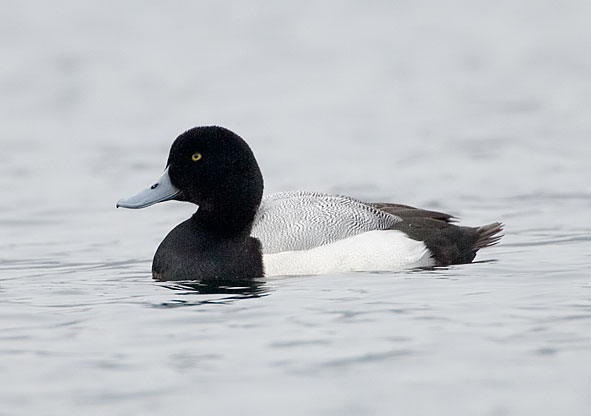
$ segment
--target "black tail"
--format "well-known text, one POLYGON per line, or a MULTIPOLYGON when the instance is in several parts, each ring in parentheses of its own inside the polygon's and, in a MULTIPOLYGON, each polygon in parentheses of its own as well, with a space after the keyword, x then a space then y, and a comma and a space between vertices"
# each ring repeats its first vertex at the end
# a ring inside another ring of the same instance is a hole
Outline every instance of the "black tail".
MULTIPOLYGON (((412 212, 406 213, 399 211, 395 213, 403 219, 390 228, 406 233, 410 238, 421 241, 427 246, 437 266, 446 266, 454 264, 471 263, 479 249, 497 244, 502 237, 503 223, 497 222, 479 227, 470 227, 454 225, 448 219, 425 216, 412 216, 412 212)), ((421 211, 424 213, 429 211, 421 211)))
POLYGON ((476 251, 480 249, 492 246, 497 244, 503 236, 502 232, 504 226, 501 222, 496 222, 484 226, 478 227, 477 230, 478 238, 474 244, 474 248, 476 251))

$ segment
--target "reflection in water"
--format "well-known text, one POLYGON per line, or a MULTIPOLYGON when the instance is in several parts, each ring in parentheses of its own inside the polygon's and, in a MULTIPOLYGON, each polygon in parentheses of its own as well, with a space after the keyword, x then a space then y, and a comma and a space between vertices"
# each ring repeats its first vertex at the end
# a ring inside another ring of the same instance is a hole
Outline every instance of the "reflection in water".
POLYGON ((217 296, 204 298, 176 299, 159 304, 158 307, 162 307, 169 308, 174 307, 207 304, 221 304, 230 303, 242 299, 247 299, 263 297, 268 295, 270 290, 265 281, 261 279, 242 279, 238 280, 234 279, 221 280, 201 281, 181 281, 172 283, 160 284, 163 287, 177 292, 177 294, 185 296, 204 295, 232 295, 220 297, 217 296))

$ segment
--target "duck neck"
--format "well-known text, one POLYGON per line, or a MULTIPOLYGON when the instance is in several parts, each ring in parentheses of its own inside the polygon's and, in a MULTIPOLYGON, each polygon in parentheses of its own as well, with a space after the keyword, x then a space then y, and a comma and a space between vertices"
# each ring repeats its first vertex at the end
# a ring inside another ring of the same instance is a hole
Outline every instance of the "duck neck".
POLYGON ((245 234, 249 236, 253 222, 261 202, 263 191, 263 181, 259 169, 251 175, 231 175, 221 185, 218 192, 215 192, 202 200, 199 204, 199 208, 192 218, 195 225, 201 229, 226 238, 245 234))

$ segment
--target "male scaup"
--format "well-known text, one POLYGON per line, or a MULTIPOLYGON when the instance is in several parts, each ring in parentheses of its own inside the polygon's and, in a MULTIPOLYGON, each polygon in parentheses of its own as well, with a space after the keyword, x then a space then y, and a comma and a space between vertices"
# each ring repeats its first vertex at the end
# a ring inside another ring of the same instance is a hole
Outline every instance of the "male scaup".
POLYGON ((188 201, 198 205, 198 210, 192 217, 175 227, 165 238, 156 251, 152 266, 153 277, 158 280, 198 280, 248 278, 275 275, 315 274, 352 271, 389 271, 421 267, 444 266, 471 262, 479 249, 496 244, 502 236, 503 225, 497 222, 480 227, 465 227, 452 224, 453 217, 447 214, 397 204, 381 203, 365 203, 349 197, 302 191, 276 193, 263 198, 263 178, 254 155, 245 141, 233 132, 218 126, 195 127, 180 135, 172 145, 164 174, 149 188, 133 196, 119 200, 117 207, 142 208, 168 200, 188 201))

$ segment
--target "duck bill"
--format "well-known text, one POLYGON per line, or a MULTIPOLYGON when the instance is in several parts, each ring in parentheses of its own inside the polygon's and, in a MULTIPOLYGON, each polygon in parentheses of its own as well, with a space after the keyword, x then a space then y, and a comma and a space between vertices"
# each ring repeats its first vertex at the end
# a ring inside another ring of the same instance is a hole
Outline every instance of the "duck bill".
POLYGON ((161 177, 153 184, 149 187, 130 197, 121 199, 117 202, 116 206, 125 208, 136 209, 144 208, 155 204, 173 199, 179 195, 181 191, 172 184, 170 178, 167 167, 161 177))

